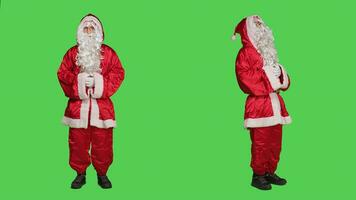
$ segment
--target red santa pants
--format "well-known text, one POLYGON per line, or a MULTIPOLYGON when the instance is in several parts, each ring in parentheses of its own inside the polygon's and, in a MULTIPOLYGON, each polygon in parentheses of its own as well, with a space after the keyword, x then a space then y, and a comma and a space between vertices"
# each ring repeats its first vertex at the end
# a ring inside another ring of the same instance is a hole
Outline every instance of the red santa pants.
POLYGON ((258 175, 263 175, 266 173, 272 173, 272 174, 276 171, 277 167, 280 157, 282 138, 282 125, 276 125, 271 127, 251 128, 250 131, 250 135, 252 143, 251 150, 252 157, 250 165, 254 173, 258 175))
POLYGON ((72 168, 79 174, 85 173, 87 167, 92 163, 97 172, 98 175, 106 175, 106 173, 113 160, 112 135, 113 129, 111 128, 106 129, 90 126, 86 129, 82 128, 69 128, 69 140, 70 156, 69 163, 72 168))

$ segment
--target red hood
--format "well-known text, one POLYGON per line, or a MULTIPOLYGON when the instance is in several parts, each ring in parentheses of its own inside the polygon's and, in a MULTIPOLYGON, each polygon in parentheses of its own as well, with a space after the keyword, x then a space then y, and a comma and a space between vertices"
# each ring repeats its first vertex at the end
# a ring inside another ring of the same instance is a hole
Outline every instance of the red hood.
POLYGON ((236 27, 235 29, 235 33, 239 33, 240 35, 243 46, 247 47, 248 46, 253 46, 249 38, 247 31, 247 22, 246 24, 247 18, 243 18, 245 19, 242 19, 236 27))
POLYGON ((251 46, 256 48, 254 49, 258 49, 256 47, 257 40, 256 42, 256 34, 257 28, 254 21, 256 16, 260 22, 261 21, 263 23, 262 19, 258 16, 256 15, 252 15, 241 20, 241 22, 236 26, 234 34, 234 38, 235 38, 235 34, 238 33, 240 34, 242 43, 244 47, 251 46))

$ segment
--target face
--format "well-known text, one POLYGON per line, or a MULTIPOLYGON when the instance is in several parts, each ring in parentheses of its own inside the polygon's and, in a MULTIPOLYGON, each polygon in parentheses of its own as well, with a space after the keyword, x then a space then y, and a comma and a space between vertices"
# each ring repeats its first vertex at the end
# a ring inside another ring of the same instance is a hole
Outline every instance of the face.
POLYGON ((261 28, 263 25, 263 21, 257 16, 255 16, 253 22, 254 20, 254 22, 258 28, 261 28))
POLYGON ((84 26, 83 32, 87 34, 89 34, 93 33, 95 29, 94 28, 94 27, 90 25, 85 27, 84 26))

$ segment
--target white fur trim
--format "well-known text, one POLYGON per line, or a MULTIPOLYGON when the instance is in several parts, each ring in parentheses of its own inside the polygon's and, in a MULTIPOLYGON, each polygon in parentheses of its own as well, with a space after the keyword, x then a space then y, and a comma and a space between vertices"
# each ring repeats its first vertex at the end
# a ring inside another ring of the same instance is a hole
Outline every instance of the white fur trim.
POLYGON ((257 42, 255 38, 255 36, 254 36, 257 31, 257 28, 253 20, 254 17, 258 15, 253 15, 248 17, 247 16, 246 21, 247 34, 248 36, 250 41, 256 50, 258 49, 256 44, 257 42))
POLYGON ((88 75, 87 73, 83 72, 81 73, 79 73, 77 77, 78 87, 78 93, 79 97, 81 100, 88 99, 89 97, 87 93, 86 92, 85 79, 88 75))
POLYGON ((89 102, 90 100, 88 99, 84 99, 86 100, 82 100, 80 111, 80 119, 75 119, 64 116, 62 120, 62 123, 69 126, 69 127, 76 128, 87 128, 88 124, 89 106, 90 106, 89 102))
POLYGON ((280 65, 283 76, 283 82, 281 86, 282 89, 286 89, 287 88, 289 84, 289 80, 287 72, 283 66, 281 65, 280 65))
POLYGON ((266 127, 273 126, 278 124, 287 125, 285 124, 290 124, 292 121, 290 116, 284 117, 277 117, 273 116, 271 117, 261 118, 257 118, 255 119, 251 118, 245 119, 244 123, 244 127, 247 128, 251 128, 266 127))
POLYGON ((234 41, 235 39, 236 41, 236 35, 234 34, 231 39, 234 41))
POLYGON ((273 89, 275 91, 281 88, 281 84, 279 78, 274 75, 272 67, 268 66, 264 66, 263 69, 271 85, 271 86, 273 89))
POLYGON ((99 117, 99 108, 96 99, 92 99, 91 104, 91 109, 90 124, 99 128, 107 128, 116 127, 116 121, 111 119, 105 120, 101 120, 99 117))
MULTIPOLYGON (((64 116, 62 120, 62 123, 72 128, 86 128, 88 127, 88 123, 90 104, 90 99, 85 99, 87 100, 82 100, 82 102, 80 110, 80 119, 69 118, 69 117, 64 116)), ((102 120, 99 117, 99 108, 96 100, 95 99, 91 99, 91 109, 90 121, 90 125, 93 126, 100 128, 109 128, 116 127, 116 121, 112 119, 102 120)))
POLYGON ((281 116, 281 111, 280 102, 277 94, 275 93, 270 93, 269 95, 271 102, 273 113, 274 116, 279 116, 277 117, 281 116))
POLYGON ((92 95, 93 98, 97 99, 102 97, 103 93, 104 85, 103 76, 100 74, 95 72, 94 75, 95 84, 94 87, 94 93, 92 95))
POLYGON ((269 96, 271 101, 273 113, 273 116, 269 117, 257 118, 248 118, 244 120, 244 127, 247 128, 251 128, 264 127, 273 126, 278 124, 282 124, 282 125, 286 124, 290 124, 292 121, 291 117, 290 116, 286 116, 286 117, 281 116, 281 111, 280 102, 276 93, 270 93, 269 96))

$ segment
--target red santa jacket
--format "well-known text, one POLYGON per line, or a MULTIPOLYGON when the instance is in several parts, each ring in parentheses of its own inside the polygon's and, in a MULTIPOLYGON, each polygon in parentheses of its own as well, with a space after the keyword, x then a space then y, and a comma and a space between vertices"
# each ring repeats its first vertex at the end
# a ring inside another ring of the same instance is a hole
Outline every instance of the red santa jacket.
MULTIPOLYGON (((101 48, 102 52, 101 69, 101 73, 94 73, 94 77, 95 83, 94 87, 89 89, 85 85, 85 77, 88 75, 84 72, 80 72, 80 68, 76 63, 76 58, 78 51, 78 47, 77 45, 69 49, 65 55, 57 73, 58 78, 65 95, 69 98, 62 122, 67 125, 73 128, 87 128, 90 122, 90 126, 95 126, 99 128, 108 128, 116 126, 115 116, 113 104, 110 98, 117 90, 121 84, 124 78, 124 70, 117 55, 113 49, 106 45, 102 44, 101 48)), ((89 15, 91 19, 96 16, 89 15)), ((98 19, 96 18, 97 22, 100 23, 98 19)))
POLYGON ((258 52, 255 44, 256 44, 251 35, 254 34, 253 26, 251 25, 253 16, 244 19, 239 23, 234 32, 240 34, 243 46, 240 50, 237 56, 235 65, 237 81, 242 91, 248 95, 245 106, 244 121, 244 125, 246 128, 265 127, 281 124, 287 124, 291 123, 291 119, 287 111, 283 98, 275 91, 280 90, 286 91, 290 85, 290 79, 285 69, 281 65, 281 75, 277 79, 270 68, 265 68, 262 56, 258 52))

